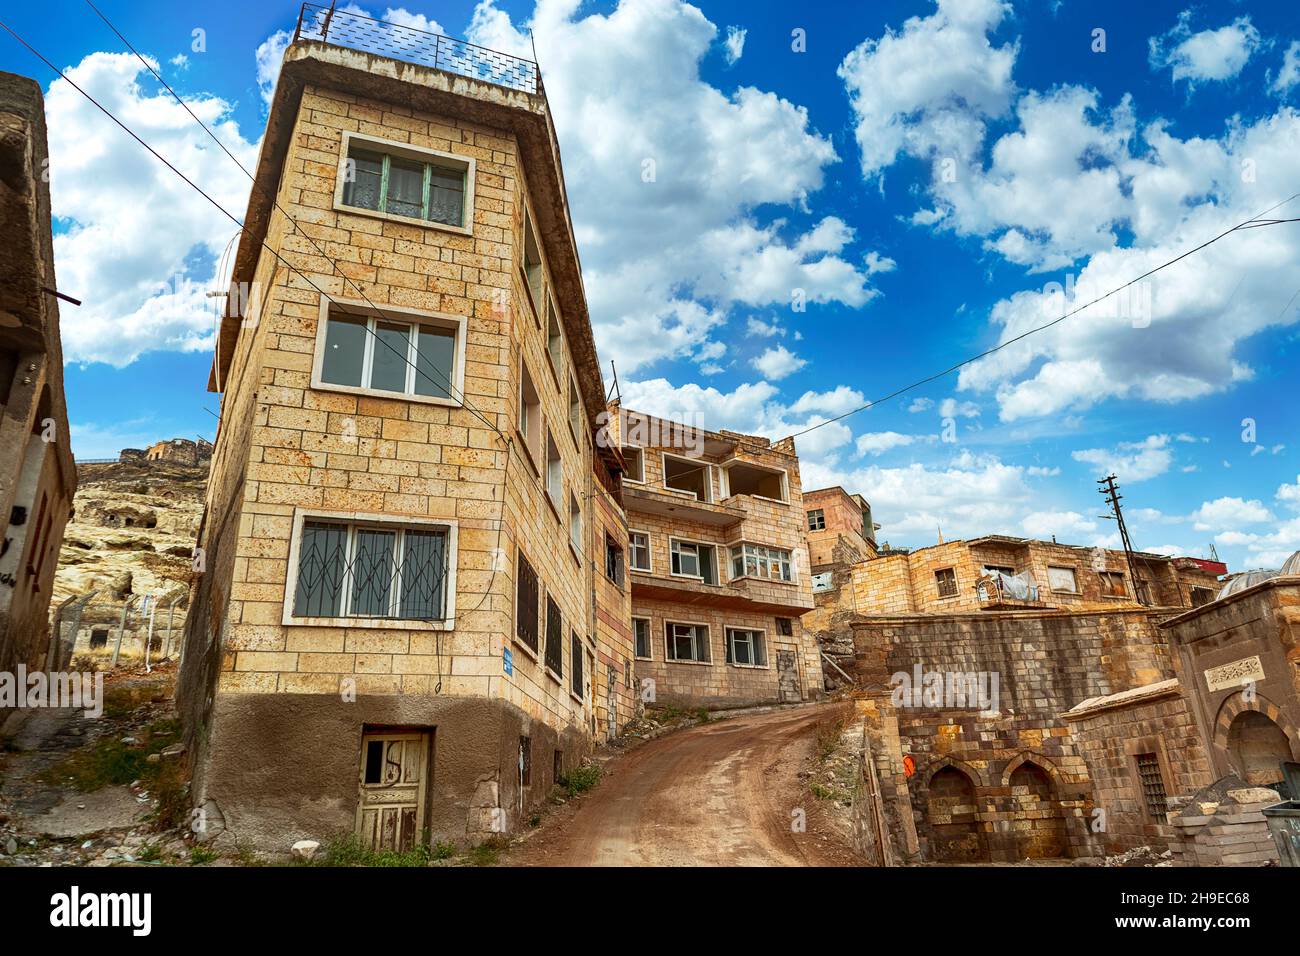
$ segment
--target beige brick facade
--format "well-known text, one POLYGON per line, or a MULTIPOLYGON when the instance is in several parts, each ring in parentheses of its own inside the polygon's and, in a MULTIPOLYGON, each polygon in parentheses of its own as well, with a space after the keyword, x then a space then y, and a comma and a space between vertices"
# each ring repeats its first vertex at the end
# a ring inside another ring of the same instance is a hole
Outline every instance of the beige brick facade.
MULTIPOLYGON (((1123 551, 1067 545, 1028 539, 989 536, 984 538, 950 542, 906 553, 892 552, 852 567, 853 604, 860 614, 951 613, 975 610, 991 602, 982 601, 975 586, 989 568, 1005 568, 1017 575, 1026 575, 1039 588, 1037 605, 1055 607, 1109 607, 1135 604, 1130 572, 1123 551), (955 587, 950 594, 941 590, 938 574, 951 571, 955 587), (1105 593, 1101 573, 1120 576, 1111 579, 1124 593, 1105 593), (1054 586, 1054 581, 1073 580, 1073 589, 1054 586)), ((1218 587, 1217 575, 1190 559, 1144 554, 1134 557, 1140 583, 1152 606, 1189 607, 1211 598, 1218 587)))
POLYGON ((659 419, 614 407, 611 426, 625 447, 630 471, 624 478, 624 499, 633 551, 648 557, 642 568, 629 561, 633 616, 645 630, 636 669, 639 680, 652 682, 655 703, 679 706, 727 707, 818 698, 822 691, 820 654, 798 619, 812 606, 809 562, 803 536, 804 516, 797 458, 791 441, 775 442, 730 432, 682 431, 659 419), (673 659, 669 652, 671 625, 697 626, 696 640, 707 645, 706 660, 673 659), (693 574, 694 558, 674 568, 674 549, 706 548, 714 575, 693 574), (667 486, 666 471, 700 476, 699 496, 667 486), (727 660, 733 636, 752 643, 757 633, 762 655, 744 648, 727 660), (779 566, 783 554, 788 564, 788 581, 779 566), (746 492, 755 479, 763 493, 746 492), (752 562, 739 549, 751 547, 752 562), (644 542, 645 552, 636 551, 635 542, 644 542), (735 574, 737 556, 742 574, 735 574))
MULTIPOLYGON (((212 734, 200 780, 224 817, 261 796, 232 778, 231 741, 245 738, 248 722, 283 718, 270 696, 294 695, 310 713, 352 735, 306 770, 309 786, 330 792, 331 810, 306 813, 307 819, 343 822, 356 799, 356 756, 365 727, 416 725, 434 739, 431 772, 442 781, 426 811, 433 832, 471 839, 495 813, 494 829, 509 829, 588 748, 634 714, 629 586, 604 578, 606 547, 627 548, 616 474, 593 444, 602 393, 545 99, 318 44, 298 44, 289 49, 258 172, 261 191, 275 190, 274 210, 254 192, 250 221, 265 222, 264 247, 245 238, 234 279, 252 282, 246 310, 225 325, 213 383, 225 392, 202 542, 208 564, 199 580, 182 686, 191 728, 212 734), (341 204, 348 141, 414 161, 425 155, 465 165, 464 227, 418 222, 341 204), (454 337, 451 373, 438 379, 406 360, 435 394, 335 384, 325 372, 330 318, 376 316, 365 349, 409 374, 380 350, 380 322, 414 323, 454 337), (398 557, 423 533, 444 536, 439 608, 419 619, 376 612, 419 567, 377 566, 360 543, 365 530, 396 535, 398 557), (347 529, 350 592, 328 576, 343 548, 323 551, 304 529, 320 522, 347 529), (517 587, 525 560, 537 575, 531 613, 517 587), (394 584, 380 599, 364 598, 369 591, 388 574, 394 584), (337 608, 326 599, 301 597, 340 586, 337 608), (205 685, 216 691, 210 717, 200 701, 205 685), (486 720, 471 701, 504 708, 486 720)), ((286 832, 304 815, 290 792, 259 833, 286 832)))

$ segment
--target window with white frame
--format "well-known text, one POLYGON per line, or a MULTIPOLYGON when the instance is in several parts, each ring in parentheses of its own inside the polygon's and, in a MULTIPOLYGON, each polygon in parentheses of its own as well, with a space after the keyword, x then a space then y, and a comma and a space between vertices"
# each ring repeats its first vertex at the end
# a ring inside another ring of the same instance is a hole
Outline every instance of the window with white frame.
POLYGON ((710 662, 708 626, 702 624, 665 622, 666 660, 706 663, 710 662))
POLYGON ((1048 566, 1048 573, 1049 587, 1054 591, 1070 593, 1078 593, 1077 577, 1074 567, 1048 566))
POLYGON ((726 656, 727 663, 742 666, 766 666, 767 660, 764 632, 760 630, 750 629, 726 628, 727 639, 726 656))
POLYGON ((663 455, 664 478, 663 483, 665 488, 694 496, 697 500, 707 502, 711 501, 709 473, 710 467, 706 462, 663 455))
POLYGON ((670 543, 670 565, 671 573, 678 576, 697 578, 708 584, 717 584, 717 577, 715 563, 715 548, 711 545, 674 539, 670 543))
POLYGON ((558 313, 553 299, 548 296, 546 302, 547 322, 546 327, 547 345, 547 355, 558 381, 562 381, 564 376, 564 341, 558 313))
POLYGON ((642 448, 633 446, 623 446, 621 450, 626 467, 626 471, 623 477, 624 481, 639 483, 644 482, 644 460, 642 448))
POLYGON ((826 528, 824 509, 814 509, 807 512, 808 527, 809 531, 820 531, 826 528))
POLYGON ((540 246, 529 214, 525 209, 523 229, 523 250, 521 266, 534 311, 534 315, 540 324, 543 309, 545 282, 545 275, 540 246))
POLYGON ((349 137, 346 160, 343 166, 343 181, 338 201, 342 206, 459 228, 466 226, 468 193, 472 190, 471 160, 431 151, 407 149, 349 137))
POLYGON ((449 401, 460 398, 458 358, 461 321, 435 317, 408 319, 394 315, 381 316, 348 311, 332 306, 328 310, 318 364, 317 379, 319 384, 380 391, 449 401))
POLYGON ((446 617, 449 573, 454 561, 449 542, 451 529, 445 525, 408 525, 369 521, 361 522, 311 517, 303 518, 297 546, 292 618, 377 618, 407 620, 442 620, 446 617))
POLYGON ((791 551, 787 550, 745 543, 731 547, 732 577, 756 577, 785 582, 793 582, 791 551))
POLYGON ((546 469, 545 476, 546 490, 557 510, 562 506, 563 488, 563 465, 558 446, 553 435, 548 430, 546 448, 546 469))
POLYGON ((651 558, 650 541, 648 533, 632 531, 629 535, 629 553, 630 569, 644 571, 651 571, 652 567, 651 558))
POLYGON ((634 654, 637 659, 652 659, 651 634, 651 620, 647 618, 633 618, 634 648, 634 654))
POLYGON ((570 494, 570 528, 571 542, 575 550, 581 555, 583 548, 583 517, 579 500, 575 494, 570 494))
POLYGON ((569 378, 569 393, 568 415, 570 431, 575 442, 581 446, 582 418, 582 405, 580 393, 576 380, 569 378))
POLYGON ((535 467, 540 451, 544 432, 541 400, 528 367, 521 359, 520 364, 520 384, 517 415, 518 427, 524 446, 532 457, 535 467))
POLYGON ((748 495, 784 502, 786 498, 786 485, 784 472, 745 462, 739 462, 725 466, 728 494, 732 496, 739 495, 748 495))

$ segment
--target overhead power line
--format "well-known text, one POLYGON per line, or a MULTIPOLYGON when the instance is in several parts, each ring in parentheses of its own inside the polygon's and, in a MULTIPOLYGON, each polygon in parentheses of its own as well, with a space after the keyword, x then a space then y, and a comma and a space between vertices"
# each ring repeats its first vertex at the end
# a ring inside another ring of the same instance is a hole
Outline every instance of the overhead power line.
POLYGON ((1300 193, 1295 193, 1246 220, 1115 288, 1042 325, 1023 332, 993 347, 942 370, 839 415, 795 432, 791 437, 796 438, 830 424, 837 422, 934 381, 1003 349, 1036 333, 1041 332, 1189 257, 1235 232, 1247 229, 1297 222, 1300 218, 1262 220, 1262 216, 1296 199, 1300 193))
MULTIPOLYGON (((237 226, 242 234, 252 236, 246 226, 201 187, 182 172, 94 97, 72 80, 31 44, 4 22, 0 20, 0 26, 132 138, 237 226)), ((255 189, 259 189, 256 180, 188 107, 154 69, 91 3, 95 10, 168 91, 205 130, 252 181, 255 189)), ((505 493, 511 453, 516 451, 514 442, 476 408, 462 392, 458 401, 506 443, 506 460, 503 472, 501 506, 505 509, 505 493)), ((309 276, 283 256, 265 240, 261 239, 258 244, 290 270, 300 276, 327 301, 343 314, 361 316, 363 313, 352 313, 317 285, 309 276)), ((320 247, 271 196, 271 200, 292 226, 311 243, 331 265, 332 271, 337 271, 337 263, 323 252, 320 247)), ((490 594, 500 561, 494 557, 492 576, 478 604, 469 613, 479 610, 490 594)), ((422 370, 381 338, 375 336, 376 341, 382 342, 404 362, 419 374, 425 374, 422 370)), ((385 314, 382 308, 375 305, 349 277, 343 276, 359 291, 373 310, 381 315, 385 314)), ((500 554, 500 543, 505 511, 497 522, 496 553, 500 554)), ((450 395, 454 387, 449 380, 445 383, 450 395)), ((426 373, 426 380, 434 382, 426 373)))
MULTIPOLYGON (((206 191, 182 172, 114 114, 68 76, 31 44, 1 20, 0 25, 18 41, 136 141, 237 226, 241 232, 252 237, 244 223, 231 213, 206 191)), ((295 230, 312 244, 325 260, 331 263, 331 273, 338 271, 337 265, 283 208, 273 197, 257 185, 255 178, 195 114, 147 61, 93 4, 88 4, 190 115, 252 181, 254 189, 271 199, 277 210, 283 214, 295 230)), ((509 445, 509 438, 502 433, 499 427, 474 406, 463 393, 455 395, 457 390, 448 375, 444 382, 435 381, 422 369, 372 330, 367 323, 363 326, 376 342, 381 343, 402 361, 436 386, 444 389, 509 445)), ((365 318, 364 313, 349 311, 346 305, 331 297, 305 273, 286 259, 264 239, 259 244, 290 270, 296 273, 342 314, 365 318)), ((355 282, 344 274, 344 280, 356 288, 371 309, 386 316, 383 309, 375 305, 355 282)))

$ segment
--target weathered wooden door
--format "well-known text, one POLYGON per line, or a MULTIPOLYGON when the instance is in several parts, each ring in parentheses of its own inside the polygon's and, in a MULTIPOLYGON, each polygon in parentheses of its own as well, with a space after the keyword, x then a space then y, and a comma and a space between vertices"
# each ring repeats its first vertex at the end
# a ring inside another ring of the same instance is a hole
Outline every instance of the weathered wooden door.
POLYGON ((800 684, 795 651, 786 649, 777 649, 777 664, 779 695, 782 702, 797 702, 801 700, 800 684))
POLYGON ((371 849, 404 851, 413 848, 423 828, 429 742, 429 734, 417 732, 377 732, 363 734, 357 825, 358 836, 362 845, 371 849))

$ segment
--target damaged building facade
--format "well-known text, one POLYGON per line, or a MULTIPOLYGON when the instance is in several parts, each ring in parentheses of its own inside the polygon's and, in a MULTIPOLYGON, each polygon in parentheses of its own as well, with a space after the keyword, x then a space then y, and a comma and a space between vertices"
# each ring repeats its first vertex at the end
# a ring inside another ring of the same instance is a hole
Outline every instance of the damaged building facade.
POLYGON ((64 662, 53 660, 54 646, 50 641, 49 611, 58 555, 77 484, 66 411, 48 179, 49 161, 43 99, 38 82, 15 74, 0 73, 0 268, 0 523, 0 671, 13 672, 20 664, 30 668, 61 667, 64 662))
POLYGON ((1275 859, 1259 807, 1282 783, 1281 761, 1296 758, 1296 582, 1300 559, 1276 576, 1218 581, 1227 568, 1210 560, 1109 551, 997 535, 851 562, 827 561, 830 577, 816 591, 817 608, 804 619, 833 660, 851 674, 865 752, 864 846, 877 862, 1008 862, 1047 857, 1094 858, 1143 847, 1170 852, 1177 861, 1256 865, 1275 859), (1213 818, 1216 799, 1225 811, 1213 818))
POLYGON ((804 530, 804 507, 793 440, 776 441, 727 431, 713 432, 614 406, 608 420, 624 460, 623 497, 628 523, 627 568, 631 586, 636 673, 646 701, 669 706, 721 708, 816 699, 822 695, 821 661, 816 641, 804 630, 799 617, 813 607, 804 530))
POLYGON ((597 741, 626 723, 635 709, 630 590, 617 564, 628 547, 619 486, 620 455, 594 441, 605 405, 549 105, 534 63, 339 11, 327 21, 308 11, 283 59, 231 285, 251 292, 223 321, 210 387, 223 393, 178 692, 195 763, 194 794, 209 836, 224 832, 270 850, 348 829, 374 847, 405 849, 420 840, 476 841, 515 828, 597 741))

